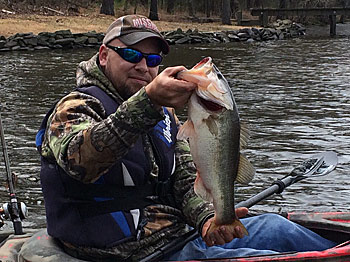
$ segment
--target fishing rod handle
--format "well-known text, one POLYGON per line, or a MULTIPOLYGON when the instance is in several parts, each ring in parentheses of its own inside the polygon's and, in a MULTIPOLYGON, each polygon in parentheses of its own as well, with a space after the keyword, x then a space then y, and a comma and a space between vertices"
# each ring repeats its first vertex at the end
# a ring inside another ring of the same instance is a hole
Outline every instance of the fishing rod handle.
POLYGON ((24 234, 21 220, 19 218, 14 221, 13 222, 14 229, 15 235, 22 235, 24 234))
POLYGON ((12 210, 11 217, 16 235, 22 235, 23 233, 21 221, 20 217, 20 213, 18 208, 17 201, 15 194, 15 189, 10 168, 10 163, 6 145, 5 137, 3 129, 3 126, 1 114, 0 112, 0 137, 3 154, 5 164, 7 179, 9 189, 10 197, 10 205, 12 210))

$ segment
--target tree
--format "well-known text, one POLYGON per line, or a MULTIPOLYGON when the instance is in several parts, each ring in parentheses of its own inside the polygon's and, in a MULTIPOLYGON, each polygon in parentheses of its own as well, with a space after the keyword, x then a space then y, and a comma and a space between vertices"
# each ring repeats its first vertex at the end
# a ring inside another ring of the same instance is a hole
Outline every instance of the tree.
MULTIPOLYGON (((282 9, 287 7, 287 5, 286 0, 279 0, 279 8, 282 9)), ((282 15, 280 15, 275 18, 277 19, 284 19, 284 16, 282 15)))
POLYGON ((114 0, 103 0, 102 3, 100 10, 100 14, 113 15, 113 16, 115 15, 114 10, 114 0))
POLYGON ((195 17, 194 6, 194 0, 187 0, 189 15, 189 16, 194 17, 195 17))
POLYGON ((158 13, 158 8, 157 4, 158 6, 157 0, 151 0, 151 4, 150 8, 149 19, 154 20, 159 20, 158 13))
POLYGON ((251 1, 245 0, 238 0, 239 6, 239 10, 244 11, 242 10, 247 10, 248 7, 249 6, 247 5, 251 3, 247 3, 251 1))
POLYGON ((123 12, 126 14, 128 10, 128 5, 129 1, 125 1, 124 4, 123 12))
POLYGON ((175 4, 175 0, 168 0, 167 3, 167 13, 172 14, 174 11, 175 4))
POLYGON ((148 0, 138 0, 141 4, 142 5, 146 8, 148 8, 148 0))
POLYGON ((212 0, 206 0, 205 3, 206 15, 209 19, 210 15, 210 11, 212 10, 211 1, 212 0))
POLYGON ((231 25, 231 13, 230 0, 223 0, 222 13, 222 24, 231 25))

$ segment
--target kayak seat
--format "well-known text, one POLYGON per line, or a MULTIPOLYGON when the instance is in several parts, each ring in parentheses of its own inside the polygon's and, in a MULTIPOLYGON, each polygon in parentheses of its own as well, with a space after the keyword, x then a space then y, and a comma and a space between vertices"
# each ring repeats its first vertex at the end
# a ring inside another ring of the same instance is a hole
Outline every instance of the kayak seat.
POLYGON ((18 258, 18 262, 79 262, 86 262, 85 260, 81 260, 68 255, 69 254, 65 253, 59 244, 59 242, 53 238, 49 236, 46 229, 42 229, 36 233, 25 242, 22 247, 19 253, 18 258))

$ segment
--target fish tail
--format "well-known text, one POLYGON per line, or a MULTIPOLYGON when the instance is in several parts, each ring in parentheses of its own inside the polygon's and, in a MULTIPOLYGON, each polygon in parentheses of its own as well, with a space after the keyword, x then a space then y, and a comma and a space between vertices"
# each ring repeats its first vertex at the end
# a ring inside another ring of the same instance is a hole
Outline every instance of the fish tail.
POLYGON ((207 229, 206 235, 211 233, 216 230, 220 227, 222 226, 226 226, 226 229, 233 233, 235 232, 235 227, 239 226, 241 229, 243 233, 243 234, 248 236, 249 234, 247 230, 244 225, 243 225, 239 219, 236 219, 232 224, 226 225, 219 225, 214 222, 211 223, 208 230, 207 229))

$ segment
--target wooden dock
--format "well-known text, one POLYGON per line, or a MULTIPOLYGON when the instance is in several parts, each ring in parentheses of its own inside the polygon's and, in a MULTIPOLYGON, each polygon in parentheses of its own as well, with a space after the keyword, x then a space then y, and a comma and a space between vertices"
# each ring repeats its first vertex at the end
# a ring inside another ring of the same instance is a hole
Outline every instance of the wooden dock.
POLYGON ((335 37, 336 33, 336 15, 350 15, 350 8, 336 7, 331 8, 306 8, 276 9, 272 8, 268 9, 257 9, 255 8, 251 9, 251 16, 259 16, 259 22, 261 26, 266 27, 268 23, 268 18, 271 16, 328 16, 330 23, 330 35, 335 37))

